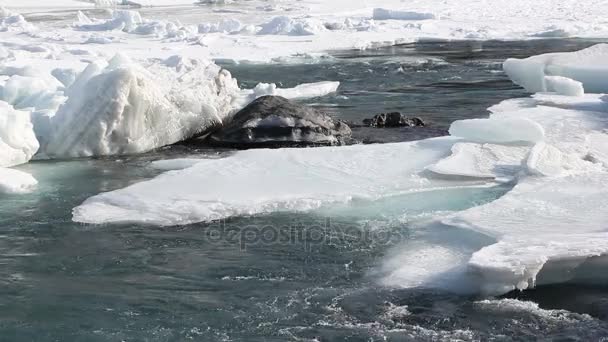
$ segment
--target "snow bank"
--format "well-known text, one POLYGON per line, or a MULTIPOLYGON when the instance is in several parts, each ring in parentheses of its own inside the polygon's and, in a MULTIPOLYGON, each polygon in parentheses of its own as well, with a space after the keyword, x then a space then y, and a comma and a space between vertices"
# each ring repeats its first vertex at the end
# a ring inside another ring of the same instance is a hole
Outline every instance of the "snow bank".
POLYGON ((0 101, 0 167, 8 167, 25 163, 29 161, 37 151, 39 146, 38 142, 34 134, 33 127, 30 118, 30 113, 22 111, 16 110, 10 105, 4 101, 0 101))
POLYGON ((135 222, 160 225, 177 225, 216 220, 233 216, 261 214, 278 211, 303 211, 315 209, 327 204, 348 202, 354 199, 373 199, 416 191, 436 189, 446 185, 445 181, 437 180, 432 182, 417 175, 425 167, 443 157, 450 149, 455 140, 449 137, 412 143, 408 143, 305 149, 253 150, 239 152, 227 158, 212 160, 203 160, 184 170, 168 172, 152 180, 140 183, 124 189, 99 195, 91 198, 74 210, 74 221, 88 223, 106 223, 135 222))
MULTIPOLYGON (((134 34, 143 35, 153 35, 160 38, 184 40, 191 38, 196 32, 196 28, 184 26, 176 22, 160 20, 144 20, 138 11, 128 10, 114 10, 112 13, 112 19, 104 20, 91 19, 81 12, 78 13, 78 23, 75 24, 75 29, 83 31, 121 31, 134 34)), ((87 43, 108 43, 101 38, 97 37, 92 37, 87 40, 87 43)))
POLYGON ((233 111, 232 100, 238 93, 236 82, 229 74, 211 62, 198 60, 184 60, 176 56, 162 62, 153 62, 144 67, 132 62, 126 57, 118 55, 105 66, 101 63, 92 63, 79 76, 74 83, 66 92, 70 97, 51 119, 49 135, 42 137, 42 152, 49 157, 75 157, 140 153, 159 147, 175 143, 197 135, 222 122, 233 111))
POLYGON ((258 32, 259 35, 291 35, 298 36, 313 35, 326 30, 325 26, 321 23, 313 20, 295 20, 286 16, 274 17, 270 22, 261 25, 261 28, 258 32))
POLYGON ((405 11, 393 10, 381 8, 375 8, 373 12, 373 19, 376 20, 423 20, 436 19, 435 15, 431 13, 418 12, 412 11, 405 11))
POLYGON ((38 183, 36 179, 29 174, 21 171, 0 167, 0 194, 23 194, 31 192, 35 189, 38 183))
POLYGON ((598 93, 608 92, 608 82, 604 81, 608 78, 608 44, 600 44, 577 52, 544 54, 524 59, 508 59, 504 64, 504 70, 514 82, 522 86, 531 92, 540 92, 555 91, 568 94, 580 94, 581 90, 577 84, 562 79, 546 78, 546 76, 561 76, 581 83, 587 92, 598 93))
POLYGON ((454 122, 451 126, 449 131, 452 136, 460 137, 471 141, 485 143, 518 143, 523 142, 534 143, 544 140, 544 128, 536 122, 527 118, 500 118, 480 119, 462 120, 454 122))

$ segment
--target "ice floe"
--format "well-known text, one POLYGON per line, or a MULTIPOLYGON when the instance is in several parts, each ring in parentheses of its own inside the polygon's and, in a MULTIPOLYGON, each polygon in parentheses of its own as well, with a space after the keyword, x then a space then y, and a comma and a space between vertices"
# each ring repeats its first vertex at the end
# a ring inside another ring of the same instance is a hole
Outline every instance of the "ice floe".
POLYGON ((333 147, 309 149, 252 150, 239 152, 226 158, 211 160, 203 160, 189 168, 164 174, 150 181, 137 184, 128 188, 95 196, 89 199, 82 205, 74 209, 74 221, 90 223, 104 223, 137 222, 164 225, 176 225, 215 220, 240 215, 250 215, 267 213, 275 211, 303 211, 315 209, 327 204, 348 202, 355 198, 371 200, 387 196, 451 186, 442 180, 432 181, 418 175, 425 167, 448 154, 455 140, 451 138, 441 138, 421 142, 364 146, 333 147), (403 164, 403 156, 407 156, 408 162, 403 164))
POLYGON ((535 56, 525 59, 508 59, 504 64, 504 69, 511 79, 531 92, 539 92, 556 91, 565 95, 581 95, 581 86, 590 93, 597 93, 608 92, 608 84, 605 80, 608 75, 608 61, 606 57, 608 53, 608 44, 598 44, 586 49, 577 52, 559 53, 554 53, 535 56), (572 82, 571 80, 578 81, 581 85, 572 82), (560 76, 563 78, 554 78, 560 76))
POLYGON ((452 124, 449 131, 452 136, 460 137, 473 142, 490 143, 534 143, 544 140, 544 130, 542 126, 536 122, 526 117, 510 117, 506 118, 500 117, 493 117, 489 119, 474 119, 457 121, 452 124))

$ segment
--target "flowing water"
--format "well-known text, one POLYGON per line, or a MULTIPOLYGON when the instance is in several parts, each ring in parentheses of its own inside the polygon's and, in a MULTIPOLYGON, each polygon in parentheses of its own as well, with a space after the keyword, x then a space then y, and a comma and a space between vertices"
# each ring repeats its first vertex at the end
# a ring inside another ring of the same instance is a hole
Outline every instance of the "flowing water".
MULTIPOLYGON (((438 279, 434 289, 416 286, 417 275, 426 270, 417 254, 429 253, 447 267, 492 241, 483 236, 442 226, 422 226, 417 223, 439 212, 460 210, 493 200, 508 191, 508 186, 462 189, 406 195, 373 203, 357 203, 305 213, 284 213, 251 217, 237 217, 226 221, 164 228, 141 225, 82 225, 71 222, 71 209, 94 194, 127 186, 160 174, 149 166, 149 161, 195 155, 207 158, 222 158, 231 152, 188 146, 174 146, 141 156, 50 162, 34 162, 19 168, 34 174, 41 184, 33 195, 0 197, 0 341, 312 341, 565 340, 595 341, 608 336, 608 288, 597 286, 569 284, 509 295, 532 302, 503 298, 485 299, 457 288, 449 279, 438 279), (402 270, 399 277, 386 278, 396 269, 402 270)), ((509 81, 499 68, 504 57, 532 55, 547 51, 581 49, 592 42, 562 41, 463 43, 427 43, 362 52, 336 53, 334 57, 313 64, 225 65, 247 88, 261 82, 275 82, 288 88, 299 83, 332 80, 343 82, 338 94, 306 101, 340 119, 355 123, 382 111, 398 111, 420 117, 429 124, 426 128, 383 129, 355 128, 355 137, 366 142, 404 141, 444 134, 452 120, 487 116, 486 108, 503 99, 528 95, 509 81)))

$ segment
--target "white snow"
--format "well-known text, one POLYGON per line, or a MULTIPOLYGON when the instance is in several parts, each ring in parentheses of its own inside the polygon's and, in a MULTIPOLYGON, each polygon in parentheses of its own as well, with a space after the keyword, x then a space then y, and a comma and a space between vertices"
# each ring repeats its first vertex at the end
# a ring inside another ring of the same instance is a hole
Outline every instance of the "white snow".
POLYGON ((605 80, 608 76, 608 44, 598 44, 586 49, 577 52, 561 53, 554 53, 535 56, 525 59, 508 59, 504 64, 504 70, 514 82, 524 87, 531 92, 541 92, 554 91, 564 95, 572 95, 579 96, 585 91, 592 93, 599 93, 608 92, 608 84, 605 80), (573 82, 572 80, 580 82, 581 85, 573 82), (554 78, 559 75, 563 78, 554 78))

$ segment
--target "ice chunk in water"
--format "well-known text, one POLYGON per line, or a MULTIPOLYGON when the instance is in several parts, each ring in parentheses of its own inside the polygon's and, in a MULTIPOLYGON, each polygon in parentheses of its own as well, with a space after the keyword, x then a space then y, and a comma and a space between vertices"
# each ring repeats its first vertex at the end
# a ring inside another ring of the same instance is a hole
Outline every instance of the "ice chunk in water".
POLYGON ((0 193, 17 194, 21 194, 28 193, 34 190, 38 182, 34 177, 27 173, 13 169, 5 168, 0 167, 0 193))
MULTIPOLYGON (((542 92, 551 91, 550 86, 556 86, 555 78, 546 80, 545 76, 562 76, 582 83, 585 90, 592 93, 603 93, 608 92, 608 50, 608 44, 599 44, 577 52, 559 53, 554 53, 535 56, 524 59, 508 59, 504 64, 504 70, 513 81, 531 92, 542 92)), ((558 88, 567 87, 569 92, 577 88, 576 92, 580 92, 577 86, 559 81, 558 88)))
POLYGON ((544 140, 544 128, 536 122, 525 117, 519 118, 511 117, 507 118, 497 117, 496 118, 463 120, 457 121, 452 124, 449 131, 452 136, 463 138, 470 141, 485 143, 516 143, 523 142, 534 143, 544 140))
POLYGON ((10 105, 4 101, 0 101, 0 167, 8 167, 25 163, 29 161, 38 150, 39 144, 34 133, 32 124, 30 118, 30 113, 16 110, 10 105))

